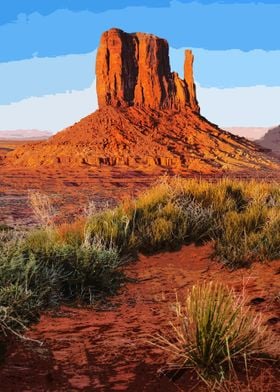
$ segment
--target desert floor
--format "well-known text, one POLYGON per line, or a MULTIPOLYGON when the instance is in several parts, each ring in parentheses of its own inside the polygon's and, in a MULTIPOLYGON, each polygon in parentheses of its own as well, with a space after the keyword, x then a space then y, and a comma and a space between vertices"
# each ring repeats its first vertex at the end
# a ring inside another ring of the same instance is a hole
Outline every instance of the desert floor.
MULTIPOLYGON (((8 348, 6 359, 0 368, 0 391, 112 391, 116 390, 139 391, 204 391, 193 374, 186 373, 174 383, 166 376, 160 375, 160 370, 166 361, 166 355, 148 343, 150 337, 166 328, 172 313, 170 308, 176 297, 176 292, 181 297, 194 283, 206 280, 219 280, 231 285, 239 292, 245 287, 248 298, 256 312, 261 312, 270 330, 280 337, 280 260, 264 264, 256 263, 249 269, 240 269, 231 272, 211 258, 212 249, 210 244, 202 247, 184 246, 181 250, 148 256, 139 255, 139 260, 124 266, 124 273, 131 279, 119 290, 118 294, 95 307, 63 307, 43 314, 38 324, 33 326, 26 336, 31 340, 12 342, 8 348), (40 340, 41 345, 33 340, 40 340)), ((109 167, 82 167, 74 169, 40 169, 34 170, 8 167, 0 164, 0 222, 13 226, 32 226, 37 223, 28 203, 28 192, 36 190, 49 194, 57 209, 56 222, 67 221, 84 213, 84 209, 92 200, 98 208, 107 204, 114 205, 120 200, 133 196, 154 183, 164 174, 175 174, 166 169, 154 168, 141 169, 109 167)), ((273 390, 273 378, 280 378, 276 368, 267 372, 263 367, 261 373, 255 369, 256 386, 261 381, 269 390, 273 390)), ((252 177, 272 181, 279 181, 279 175, 272 172, 262 173, 238 173, 237 178, 248 179, 252 177)), ((15 147, 12 141, 0 142, 0 163, 7 150, 15 147)), ((209 175, 209 180, 214 181, 218 177, 209 175)), ((191 176, 200 177, 199 172, 191 176)))
MULTIPOLYGON (((121 288, 118 295, 110 298, 105 304, 95 308, 63 307, 42 315, 39 323, 28 332, 27 337, 43 342, 42 346, 33 341, 15 342, 10 345, 5 363, 1 368, 0 379, 2 391, 115 391, 205 391, 192 374, 186 373, 174 383, 166 376, 160 375, 160 371, 166 360, 166 354, 148 343, 151 336, 164 331, 172 314, 171 304, 175 302, 176 292, 180 298, 192 284, 206 280, 222 281, 233 286, 238 293, 245 288, 250 303, 256 312, 262 313, 269 329, 280 337, 280 301, 279 297, 280 287, 280 261, 262 264, 256 263, 249 269, 240 269, 230 272, 211 258, 212 249, 210 245, 199 247, 191 245, 174 252, 169 252, 148 256, 140 255, 139 260, 126 266, 125 272, 132 281, 121 288)), ((273 391, 273 378, 279 379, 280 375, 277 369, 271 370, 266 374, 264 369, 259 377, 259 370, 254 370, 254 379, 257 384, 257 390, 273 391), (270 389, 260 389, 260 380, 270 389)))

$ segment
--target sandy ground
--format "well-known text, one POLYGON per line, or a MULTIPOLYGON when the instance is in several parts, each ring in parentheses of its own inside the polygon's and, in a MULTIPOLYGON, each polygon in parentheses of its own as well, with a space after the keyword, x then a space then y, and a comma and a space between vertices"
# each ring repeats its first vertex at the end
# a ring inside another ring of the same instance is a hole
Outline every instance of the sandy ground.
MULTIPOLYGON (((28 198, 29 192, 39 191, 49 196, 56 210, 55 223, 66 222, 82 215, 89 203, 94 202, 97 208, 102 208, 107 205, 111 206, 117 204, 120 200, 135 196, 140 192, 153 185, 164 175, 177 175, 170 169, 159 167, 147 167, 138 169, 127 167, 108 166, 94 167, 82 166, 75 169, 51 169, 45 168, 37 169, 17 168, 6 166, 0 164, 0 224, 31 226, 38 224, 31 210, 28 198)), ((268 181, 280 181, 280 174, 272 171, 264 172, 255 171, 235 173, 222 172, 208 175, 197 173, 178 173, 184 178, 203 178, 213 182, 222 177, 229 177, 249 180, 253 178, 268 181)))
POLYGON ((157 166, 146 166, 135 168, 127 166, 110 166, 106 165, 96 166, 83 165, 72 168, 60 166, 32 168, 15 167, 4 164, 2 159, 11 150, 22 144, 28 144, 32 141, 0 141, 0 224, 6 224, 12 226, 32 226, 38 224, 31 210, 28 198, 29 192, 39 191, 49 196, 56 210, 55 222, 59 223, 68 221, 81 216, 84 212, 85 207, 94 202, 97 208, 102 208, 107 205, 111 206, 123 199, 133 197, 146 188, 151 186, 164 175, 179 175, 185 177, 203 178, 214 181, 222 177, 233 177, 247 180, 253 178, 268 181, 280 181, 280 173, 271 170, 261 171, 254 170, 232 173, 222 171, 210 174, 186 171, 179 171, 169 168, 157 166))
MULTIPOLYGON (((149 337, 165 329, 171 316, 170 304, 174 302, 176 291, 181 295, 194 283, 205 280, 221 280, 233 286, 240 291, 244 285, 256 311, 263 313, 265 321, 273 333, 280 336, 280 260, 266 264, 254 264, 251 269, 242 269, 230 272, 211 259, 211 245, 202 247, 188 246, 177 252, 159 254, 152 256, 140 256, 138 261, 130 264, 125 269, 126 274, 137 281, 127 284, 101 308, 62 307, 54 311, 43 314, 39 323, 30 330, 28 337, 42 341, 42 346, 32 341, 20 342, 14 341, 9 347, 5 363, 0 368, 0 391, 23 392, 58 391, 149 391, 201 391, 192 375, 187 374, 173 384, 166 376, 159 376, 159 370, 166 362, 166 356, 148 343, 149 337)), ((35 225, 36 221, 28 202, 28 192, 38 190, 49 195, 57 208, 57 221, 66 221, 82 214, 85 206, 93 200, 100 207, 107 203, 113 205, 123 198, 132 196, 156 182, 167 170, 160 168, 137 170, 126 167, 82 167, 71 170, 59 169, 26 169, 7 167, 0 164, 0 222, 12 225, 35 225)), ((241 173, 237 176, 246 179, 253 177, 279 181, 279 173, 241 173)), ((14 146, 0 144, 0 158, 6 151, 14 146)))
POLYGON ((138 261, 128 265, 125 270, 127 275, 136 280, 125 285, 116 296, 109 299, 105 306, 98 309, 88 308, 75 308, 63 306, 58 310, 49 312, 42 315, 39 323, 28 332, 28 337, 42 341, 42 347, 33 341, 15 342, 9 347, 5 363, 0 369, 0 391, 57 391, 145 391, 149 392, 164 391, 203 391, 191 374, 186 374, 173 384, 167 376, 160 376, 159 371, 166 361, 166 355, 148 343, 149 337, 165 329, 171 314, 171 305, 175 300, 176 291, 180 296, 194 283, 206 280, 219 280, 231 285, 239 292, 245 286, 249 301, 256 312, 261 312, 271 331, 279 338, 280 334, 280 304, 279 300, 280 286, 280 260, 264 264, 255 263, 250 269, 241 269, 231 272, 224 268, 211 258, 212 249, 210 245, 201 247, 185 246, 180 251, 163 253, 151 256, 140 256, 138 261))
POLYGON ((60 222, 70 220, 77 216, 81 216, 85 208, 93 201, 98 208, 108 204, 113 206, 121 199, 134 196, 140 191, 154 183, 160 176, 164 174, 164 170, 149 171, 144 173, 140 170, 109 167, 95 168, 90 169, 86 167, 73 170, 53 170, 47 169, 35 170, 8 168, 0 165, 0 222, 13 226, 18 225, 33 225, 38 223, 32 213, 28 199, 29 192, 39 191, 49 196, 57 212, 55 221, 60 222))

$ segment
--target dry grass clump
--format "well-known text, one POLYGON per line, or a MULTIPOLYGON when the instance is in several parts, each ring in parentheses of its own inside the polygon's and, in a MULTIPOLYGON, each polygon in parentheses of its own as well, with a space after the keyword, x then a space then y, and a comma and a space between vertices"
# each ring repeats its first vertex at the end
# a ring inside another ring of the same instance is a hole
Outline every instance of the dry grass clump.
POLYGON ((54 219, 56 211, 52 202, 49 196, 40 192, 36 191, 30 191, 28 195, 29 201, 34 214, 37 219, 39 223, 42 227, 50 227, 54 225, 54 219))
POLYGON ((233 290, 219 283, 210 282, 196 285, 189 291, 184 301, 175 303, 175 320, 170 322, 170 329, 166 334, 156 336, 152 343, 160 347, 169 354, 170 358, 169 368, 175 371, 189 368, 194 369, 202 380, 208 384, 208 380, 221 381, 231 374, 235 375, 235 367, 241 360, 246 368, 251 359, 263 355, 269 347, 270 343, 266 329, 260 316, 253 312, 245 305, 246 299, 242 296, 236 296, 233 290))
POLYGON ((105 247, 102 242, 89 244, 85 242, 81 243, 77 241, 62 242, 55 229, 42 230, 36 230, 26 234, 13 237, 10 232, 0 236, 0 345, 7 341, 7 336, 11 334, 21 336, 29 324, 37 320, 41 310, 50 307, 56 306, 63 302, 81 301, 91 303, 98 299, 102 293, 107 295, 112 294, 123 280, 118 270, 120 259, 118 252, 112 247, 105 247))
POLYGON ((56 233, 57 241, 62 243, 66 243, 74 245, 80 245, 84 242, 85 236, 85 230, 86 220, 85 218, 81 218, 71 223, 63 223, 59 225, 56 226, 56 233))
POLYGON ((129 247, 130 243, 131 228, 132 220, 130 213, 126 213, 121 207, 118 207, 114 209, 109 209, 104 211, 98 212, 94 215, 89 218, 86 224, 85 230, 85 234, 88 241, 102 240, 106 246, 114 246, 120 251, 129 247))

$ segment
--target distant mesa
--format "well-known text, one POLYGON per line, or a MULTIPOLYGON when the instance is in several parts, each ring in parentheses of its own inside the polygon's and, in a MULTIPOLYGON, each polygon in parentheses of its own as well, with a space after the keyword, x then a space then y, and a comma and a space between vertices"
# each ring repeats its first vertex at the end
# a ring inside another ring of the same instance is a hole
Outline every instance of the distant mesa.
POLYGON ((263 137, 256 141, 258 144, 264 148, 268 149, 273 153, 279 156, 280 156, 280 125, 268 130, 263 137))
POLYGON ((233 134, 237 135, 241 137, 244 137, 250 140, 255 141, 263 137, 268 130, 273 127, 253 127, 255 126, 247 127, 238 127, 235 126, 231 127, 223 127, 225 130, 233 134))
POLYGON ((105 165, 140 168, 144 170, 151 167, 171 168, 178 172, 214 172, 218 170, 242 170, 246 168, 267 168, 276 165, 261 152, 261 148, 247 140, 223 131, 200 115, 200 109, 197 100, 193 72, 193 54, 189 49, 185 52, 184 75, 183 79, 170 69, 168 41, 151 34, 139 33, 130 34, 118 29, 114 28, 103 33, 97 55, 96 66, 97 90, 99 109, 75 124, 53 136, 46 141, 20 147, 6 155, 5 164, 18 165, 22 167, 35 167, 59 165, 68 167, 79 166, 101 166, 105 165))
POLYGON ((43 140, 47 139, 52 136, 52 133, 48 131, 36 130, 32 129, 30 130, 0 130, 0 140, 43 140))

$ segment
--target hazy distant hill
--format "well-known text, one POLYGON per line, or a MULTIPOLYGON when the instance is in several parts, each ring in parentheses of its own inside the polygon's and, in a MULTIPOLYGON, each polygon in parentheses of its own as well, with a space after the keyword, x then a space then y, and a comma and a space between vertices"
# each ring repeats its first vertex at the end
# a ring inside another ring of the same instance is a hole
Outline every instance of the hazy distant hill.
POLYGON ((239 136, 244 137, 250 140, 257 140, 263 137, 265 134, 271 127, 221 127, 231 133, 239 136))
POLYGON ((48 131, 36 130, 32 129, 34 130, 0 130, 0 140, 40 140, 49 138, 52 134, 52 133, 48 131))
POLYGON ((257 143, 263 147, 270 149, 275 153, 280 154, 280 125, 268 130, 264 136, 258 140, 257 139, 257 143))

